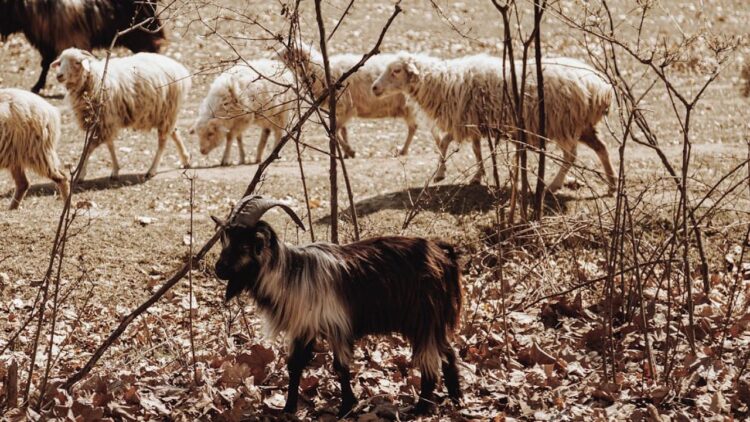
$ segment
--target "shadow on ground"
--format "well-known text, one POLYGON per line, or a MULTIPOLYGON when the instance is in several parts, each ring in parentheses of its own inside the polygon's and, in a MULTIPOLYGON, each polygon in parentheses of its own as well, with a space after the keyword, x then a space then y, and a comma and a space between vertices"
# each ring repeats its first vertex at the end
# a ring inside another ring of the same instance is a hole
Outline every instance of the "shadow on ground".
MULTIPOLYGON (((476 212, 490 212, 498 201, 507 202, 510 196, 510 189, 502 188, 498 191, 492 186, 473 184, 450 184, 431 186, 426 188, 416 187, 400 191, 388 193, 364 199, 356 203, 357 216, 366 216, 382 210, 399 210, 408 211, 414 209, 423 210, 446 213, 453 215, 464 215, 476 212)), ((582 199, 573 195, 563 194, 552 195, 548 194, 545 198, 545 207, 548 213, 565 213, 567 201, 582 199)), ((330 223, 330 215, 320 218, 317 223, 330 223)), ((349 215, 349 209, 341 211, 341 215, 349 215)))
MULTIPOLYGON (((145 183, 146 179, 143 174, 124 174, 115 179, 107 177, 85 180, 76 184, 74 192, 78 193, 88 191, 92 191, 112 189, 118 189, 124 187, 145 183)), ((50 182, 32 185, 27 192, 27 196, 49 196, 54 195, 57 191, 56 185, 50 182)), ((14 189, 1 195, 0 198, 8 198, 13 196, 14 189)))

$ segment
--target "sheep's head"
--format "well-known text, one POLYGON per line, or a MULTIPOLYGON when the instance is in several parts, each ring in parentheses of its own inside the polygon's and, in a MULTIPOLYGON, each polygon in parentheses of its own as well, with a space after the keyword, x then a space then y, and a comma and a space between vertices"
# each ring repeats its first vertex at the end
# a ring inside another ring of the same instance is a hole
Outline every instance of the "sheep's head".
POLYGON ((207 155, 214 149, 219 146, 229 131, 220 119, 215 117, 207 120, 208 121, 196 123, 190 130, 190 134, 197 134, 199 140, 200 154, 207 155))
POLYGON ((263 268, 270 266, 278 256, 279 242, 275 233, 269 225, 260 219, 266 211, 277 206, 282 208, 298 226, 304 230, 304 226, 301 220, 292 209, 281 201, 265 198, 261 196, 246 196, 235 208, 227 221, 212 217, 221 233, 222 252, 215 266, 215 271, 217 278, 228 281, 224 299, 229 300, 244 291, 254 289, 263 268))
POLYGON ((50 66, 56 70, 56 79, 68 89, 74 88, 80 86, 87 77, 91 69, 91 64, 92 60, 96 60, 92 54, 86 51, 74 48, 70 48, 63 51, 59 57, 50 66))
POLYGON ((419 71, 415 65, 411 57, 405 54, 401 54, 387 66, 383 73, 376 79, 372 86, 372 91, 375 96, 379 96, 408 91, 409 86, 419 77, 419 71))

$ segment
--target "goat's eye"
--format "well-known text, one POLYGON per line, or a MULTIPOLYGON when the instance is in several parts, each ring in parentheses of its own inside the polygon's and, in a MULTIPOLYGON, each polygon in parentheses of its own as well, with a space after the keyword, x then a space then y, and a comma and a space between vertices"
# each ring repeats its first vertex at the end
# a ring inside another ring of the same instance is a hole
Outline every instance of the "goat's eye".
POLYGON ((393 70, 393 74, 396 75, 396 74, 400 74, 402 70, 401 68, 397 68, 393 70))

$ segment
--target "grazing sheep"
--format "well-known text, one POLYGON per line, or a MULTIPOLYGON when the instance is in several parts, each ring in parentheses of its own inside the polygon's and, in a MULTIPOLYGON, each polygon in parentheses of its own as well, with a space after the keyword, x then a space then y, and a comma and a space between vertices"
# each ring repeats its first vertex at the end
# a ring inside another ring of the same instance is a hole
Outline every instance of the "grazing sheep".
POLYGON ((189 157, 175 127, 179 110, 191 86, 190 74, 184 66, 168 57, 151 53, 141 53, 127 57, 110 59, 104 76, 105 62, 82 50, 72 48, 65 50, 52 66, 57 69, 57 78, 68 91, 67 97, 83 130, 91 130, 93 135, 79 177, 82 181, 85 176, 87 162, 92 151, 101 144, 107 144, 112 160, 112 178, 118 177, 119 169, 114 147, 114 140, 122 128, 141 130, 158 129, 158 148, 151 166, 146 174, 147 179, 156 174, 169 135, 174 140, 183 166, 189 167, 189 157), (101 87, 103 97, 100 105, 97 100, 101 87))
POLYGON ((292 107, 291 91, 288 86, 292 83, 291 75, 280 62, 269 60, 256 60, 229 69, 217 77, 212 84, 206 97, 201 103, 198 116, 190 132, 198 134, 201 153, 205 155, 218 146, 225 136, 226 144, 221 164, 228 166, 232 141, 236 139, 238 144, 241 164, 245 164, 245 156, 242 141, 242 134, 250 124, 254 124, 261 127, 262 131, 254 162, 260 162, 269 134, 273 131, 276 143, 281 139, 282 131, 287 124, 292 107))
MULTIPOLYGON (((408 103, 404 95, 397 94, 380 98, 372 94, 371 86, 376 78, 396 56, 388 54, 380 54, 370 58, 357 72, 348 78, 343 92, 338 95, 336 117, 340 135, 340 142, 346 158, 355 157, 355 152, 349 144, 347 125, 352 118, 403 118, 408 128, 407 137, 398 155, 406 155, 417 129, 417 111, 413 104, 408 103)), ((318 96, 322 95, 326 89, 322 55, 311 46, 303 44, 299 47, 286 50, 280 55, 282 61, 304 81, 307 80, 311 85, 313 95, 318 96)), ((328 56, 332 79, 336 80, 345 72, 356 65, 363 55, 349 54, 328 56)), ((440 142, 437 134, 433 129, 432 133, 436 143, 440 142)))
POLYGON ((0 34, 3 39, 16 32, 23 32, 28 40, 42 55, 42 69, 38 80, 31 90, 36 93, 44 87, 50 64, 66 48, 75 47, 87 50, 109 47, 117 32, 121 31, 136 25, 140 26, 117 39, 116 45, 125 47, 134 52, 158 52, 164 39, 164 33, 156 13, 157 0, 0 0, 0 34))
POLYGON ((55 149, 60 137, 60 113, 56 108, 35 94, 17 89, 0 89, 0 168, 8 168, 17 186, 9 209, 16 209, 24 197, 29 187, 29 182, 25 174, 27 168, 42 176, 46 176, 56 183, 63 200, 67 199, 69 192, 69 181, 62 169, 55 149))
MULTIPOLYGON (((401 53, 389 65, 372 86, 375 95, 397 92, 406 93, 417 102, 446 134, 440 144, 441 162, 435 180, 439 180, 445 177, 445 155, 451 139, 461 141, 471 138, 478 167, 472 182, 480 182, 484 172, 479 141, 484 133, 500 133, 515 136, 511 103, 504 95, 505 81, 509 79, 509 73, 503 78, 503 59, 484 55, 479 55, 447 60, 417 54, 401 53)), ((598 138, 595 126, 606 114, 613 98, 613 89, 594 69, 579 61, 567 58, 543 59, 543 70, 547 136, 563 150, 563 161, 560 170, 548 189, 553 193, 562 186, 566 175, 576 158, 577 143, 581 141, 596 152, 604 168, 611 191, 615 185, 615 178, 605 144, 598 138)), ((538 131, 538 106, 536 86, 535 64, 529 61, 523 113, 527 131, 533 134, 538 131)), ((530 136, 530 144, 538 143, 536 136, 530 136)))
POLYGON ((411 342, 414 360, 422 375, 420 398, 416 408, 417 413, 427 412, 441 369, 450 398, 457 402, 461 395, 455 352, 449 342, 459 322, 462 301, 461 272, 456 251, 447 243, 412 237, 379 237, 344 245, 321 243, 298 247, 284 244, 269 225, 260 219, 267 210, 278 205, 304 230, 301 220, 289 207, 280 202, 258 196, 248 196, 239 203, 226 223, 214 217, 222 232, 222 251, 215 267, 217 277, 228 282, 225 294, 226 301, 246 290, 251 294, 273 333, 285 332, 291 347, 288 363, 289 389, 285 412, 296 412, 300 376, 311 358, 316 339, 325 339, 333 350, 335 368, 341 384, 342 400, 339 416, 347 415, 357 402, 350 385, 349 363, 352 358, 354 341, 365 336, 400 333, 411 342))

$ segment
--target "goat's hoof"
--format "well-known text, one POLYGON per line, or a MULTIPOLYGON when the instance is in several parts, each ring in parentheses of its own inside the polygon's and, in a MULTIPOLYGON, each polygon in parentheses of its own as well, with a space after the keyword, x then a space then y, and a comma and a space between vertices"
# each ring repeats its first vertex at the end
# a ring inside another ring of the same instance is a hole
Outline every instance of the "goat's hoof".
POLYGON ((148 180, 152 179, 156 174, 156 171, 150 171, 145 174, 145 179, 148 180))
POLYGON ((296 406, 291 406, 288 404, 283 408, 283 412, 288 414, 292 414, 292 415, 296 413, 296 406))
POLYGON ((117 173, 112 173, 109 178, 112 181, 117 181, 119 178, 119 174, 117 173))
POLYGON ((475 177, 471 179, 470 184, 471 185, 481 185, 482 181, 481 177, 475 177))
POLYGON ((403 149, 398 152, 397 156, 404 156, 408 155, 408 150, 403 149))
POLYGON ((345 159, 350 158, 355 158, 356 156, 356 152, 354 151, 346 151, 344 155, 344 157, 345 159))
POLYGON ((432 406, 430 402, 427 401, 420 398, 418 402, 413 408, 413 414, 418 415, 425 415, 430 414, 432 410, 432 406))
POLYGON ((351 415, 353 409, 356 403, 356 401, 348 403, 346 402, 342 403, 342 404, 338 412, 337 417, 338 419, 342 419, 346 417, 351 415))
POLYGON ((226 167, 231 165, 231 162, 227 160, 222 160, 220 165, 223 167, 226 167))
POLYGON ((437 183, 443 181, 445 179, 445 175, 436 175, 433 179, 433 181, 437 183))

